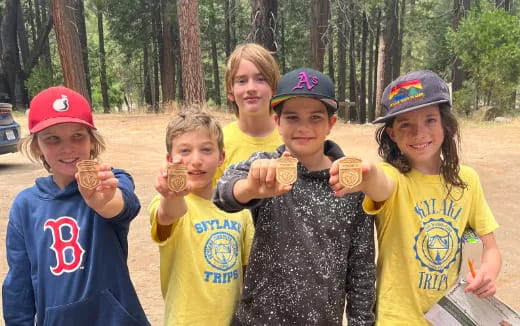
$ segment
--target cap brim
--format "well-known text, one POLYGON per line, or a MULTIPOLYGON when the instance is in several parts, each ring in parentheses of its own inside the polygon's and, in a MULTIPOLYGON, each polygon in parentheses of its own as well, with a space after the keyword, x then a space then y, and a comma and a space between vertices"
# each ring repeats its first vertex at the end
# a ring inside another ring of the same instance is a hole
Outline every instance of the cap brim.
POLYGON ((404 110, 394 112, 394 113, 381 117, 380 117, 370 123, 373 123, 371 124, 384 123, 398 115, 416 110, 420 109, 427 106, 432 105, 444 103, 448 103, 451 101, 447 100, 438 100, 440 101, 431 102, 408 108, 404 110))
POLYGON ((334 111, 338 111, 338 103, 335 99, 327 98, 329 97, 311 95, 299 94, 291 94, 289 95, 282 95, 276 96, 271 99, 271 108, 275 109, 274 108, 283 102, 289 99, 297 97, 303 97, 314 98, 319 100, 334 111))
POLYGON ((33 134, 38 132, 44 129, 57 124, 66 123, 77 123, 82 124, 91 128, 92 129, 96 130, 97 128, 93 125, 83 120, 75 118, 67 117, 54 117, 56 118, 52 118, 41 121, 35 125, 30 129, 30 133, 33 134))

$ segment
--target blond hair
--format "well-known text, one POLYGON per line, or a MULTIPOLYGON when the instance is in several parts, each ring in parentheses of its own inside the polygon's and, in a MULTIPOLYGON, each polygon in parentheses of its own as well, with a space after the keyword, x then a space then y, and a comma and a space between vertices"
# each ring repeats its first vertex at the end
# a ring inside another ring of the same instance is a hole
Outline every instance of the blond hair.
MULTIPOLYGON (((39 133, 39 132, 31 134, 23 138, 18 145, 19 150, 27 157, 34 162, 41 162, 44 167, 48 172, 52 172, 51 168, 44 156, 40 151, 37 138, 39 133)), ((89 134, 91 143, 92 143, 92 148, 90 152, 90 159, 94 159, 98 158, 101 153, 105 151, 106 147, 106 143, 102 135, 96 130, 85 126, 89 134)))
POLYGON ((194 104, 185 108, 170 119, 166 131, 166 147, 167 153, 171 153, 173 140, 174 138, 187 132, 204 129, 216 137, 218 148, 221 154, 224 149, 223 133, 220 125, 216 118, 209 114, 206 109, 199 105, 194 104))
MULTIPOLYGON (((226 88, 226 95, 232 95, 233 89, 232 89, 234 80, 240 64, 242 60, 247 60, 253 63, 257 68, 266 80, 274 95, 276 91, 277 86, 280 79, 280 74, 278 66, 275 60, 269 51, 260 45, 253 43, 249 43, 237 46, 228 59, 226 66, 225 76, 226 88)), ((236 116, 238 117, 239 111, 237 104, 232 102, 233 109, 236 116)))

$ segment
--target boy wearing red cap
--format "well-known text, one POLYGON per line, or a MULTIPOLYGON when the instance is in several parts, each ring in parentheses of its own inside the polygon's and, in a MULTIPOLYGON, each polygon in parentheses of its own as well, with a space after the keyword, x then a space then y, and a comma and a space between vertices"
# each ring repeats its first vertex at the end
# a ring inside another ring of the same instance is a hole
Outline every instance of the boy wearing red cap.
POLYGON ((362 211, 361 204, 364 196, 360 192, 337 199, 329 184, 329 171, 332 161, 344 156, 338 145, 326 139, 337 119, 335 114, 338 105, 334 95, 334 87, 331 79, 320 72, 303 67, 283 75, 270 105, 275 111, 275 121, 285 143, 274 152, 255 152, 248 160, 228 169, 219 180, 213 200, 217 206, 226 211, 233 212, 246 208, 251 210, 256 228, 242 296, 232 325, 342 325, 343 315, 346 310, 348 325, 372 325, 374 321, 375 282, 373 218, 362 211), (276 174, 277 158, 292 156, 298 160, 294 184, 286 185, 277 182, 276 174))
POLYGON ((78 184, 79 177, 77 163, 83 160, 94 160, 105 148, 104 140, 95 128, 89 103, 78 93, 64 87, 52 87, 37 94, 31 102, 28 116, 30 135, 22 141, 21 149, 31 160, 40 161, 51 175, 37 179, 34 186, 24 190, 15 198, 10 211, 6 238, 7 258, 9 270, 3 284, 3 311, 6 325, 54 325, 149 325, 131 281, 127 264, 128 245, 127 238, 130 222, 140 211, 140 203, 134 192, 134 185, 131 176, 122 170, 113 169, 107 164, 100 164, 92 179, 99 185, 92 187, 78 184))

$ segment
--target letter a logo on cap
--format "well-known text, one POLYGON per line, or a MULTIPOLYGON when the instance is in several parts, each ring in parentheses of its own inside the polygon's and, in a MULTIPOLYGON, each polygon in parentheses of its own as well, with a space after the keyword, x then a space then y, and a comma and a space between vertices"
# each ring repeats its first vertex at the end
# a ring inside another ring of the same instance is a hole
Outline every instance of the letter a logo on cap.
POLYGON ((68 99, 66 95, 61 95, 61 97, 60 99, 56 99, 53 104, 53 109, 58 112, 63 112, 68 110, 69 108, 68 99))
POLYGON ((298 75, 298 83, 294 88, 293 86, 292 90, 298 89, 302 89, 303 85, 301 84, 306 84, 307 91, 308 90, 312 90, 317 84, 318 86, 319 81, 317 76, 308 76, 306 72, 300 72, 298 75))

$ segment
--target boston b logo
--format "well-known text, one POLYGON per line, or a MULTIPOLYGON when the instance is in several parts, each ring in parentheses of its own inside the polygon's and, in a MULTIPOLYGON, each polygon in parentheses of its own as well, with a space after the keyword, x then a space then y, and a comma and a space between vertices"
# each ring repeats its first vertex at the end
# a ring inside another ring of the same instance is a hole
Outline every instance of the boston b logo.
POLYGON ((81 265, 83 254, 85 252, 78 241, 80 229, 75 220, 69 217, 60 217, 59 219, 48 219, 44 225, 44 230, 50 229, 53 237, 53 242, 50 248, 56 253, 56 266, 49 268, 54 275, 60 275, 65 272, 70 273, 78 269, 81 265))

